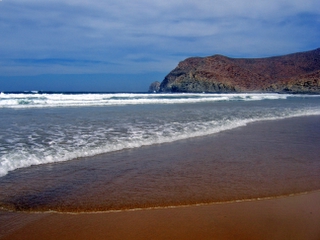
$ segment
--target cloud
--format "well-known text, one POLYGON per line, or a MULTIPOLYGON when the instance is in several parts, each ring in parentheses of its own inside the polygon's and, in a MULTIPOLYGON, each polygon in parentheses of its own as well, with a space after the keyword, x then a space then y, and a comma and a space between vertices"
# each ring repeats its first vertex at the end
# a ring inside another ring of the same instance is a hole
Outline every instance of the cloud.
POLYGON ((312 49, 318 47, 320 20, 320 2, 316 0, 259 0, 255 1, 243 0, 200 0, 196 1, 186 0, 155 0, 151 1, 143 0, 130 1, 118 0, 106 1, 88 0, 54 0, 41 1, 31 0, 3 0, 0 4, 0 53, 0 75, 7 75, 57 73, 133 73, 153 71, 160 72, 168 72, 183 58, 196 55, 203 56, 219 53, 231 56, 256 57, 261 56, 268 56, 312 49))

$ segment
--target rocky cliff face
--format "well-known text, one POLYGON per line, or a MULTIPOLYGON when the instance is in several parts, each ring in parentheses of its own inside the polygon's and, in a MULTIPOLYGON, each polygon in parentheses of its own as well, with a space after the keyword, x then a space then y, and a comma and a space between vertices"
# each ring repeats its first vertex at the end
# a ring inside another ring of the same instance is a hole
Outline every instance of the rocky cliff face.
POLYGON ((221 93, 240 92, 276 92, 283 93, 287 92, 294 93, 320 93, 320 48, 312 51, 297 53, 281 56, 265 58, 247 59, 239 59, 216 55, 202 58, 198 57, 189 58, 179 63, 177 67, 167 75, 160 85, 158 92, 217 92, 221 93))

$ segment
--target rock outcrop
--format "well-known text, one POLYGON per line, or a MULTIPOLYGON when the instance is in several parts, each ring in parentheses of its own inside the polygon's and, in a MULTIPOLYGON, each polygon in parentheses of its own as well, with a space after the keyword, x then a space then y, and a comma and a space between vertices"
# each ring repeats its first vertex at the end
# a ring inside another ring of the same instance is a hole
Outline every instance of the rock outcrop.
POLYGON ((159 92, 160 88, 160 82, 156 81, 152 83, 151 84, 149 87, 149 88, 148 92, 152 93, 159 92))
POLYGON ((189 58, 179 63, 177 67, 169 73, 161 83, 158 90, 153 91, 160 92, 216 92, 220 93, 243 92, 267 92, 290 93, 320 93, 320 47, 316 50, 266 58, 254 58, 250 59, 242 58, 231 58, 220 55, 216 55, 207 57, 195 57, 189 58))

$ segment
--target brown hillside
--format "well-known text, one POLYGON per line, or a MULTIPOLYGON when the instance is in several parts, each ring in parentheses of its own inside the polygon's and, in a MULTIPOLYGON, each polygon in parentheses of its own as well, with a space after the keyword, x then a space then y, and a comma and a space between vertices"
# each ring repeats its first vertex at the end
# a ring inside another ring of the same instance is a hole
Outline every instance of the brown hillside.
POLYGON ((297 53, 274 57, 249 59, 241 58, 229 58, 221 55, 217 55, 201 58, 199 57, 189 58, 179 63, 177 67, 167 75, 160 85, 160 92, 279 92, 320 93, 320 81, 319 77, 320 67, 320 48, 312 51, 297 53))

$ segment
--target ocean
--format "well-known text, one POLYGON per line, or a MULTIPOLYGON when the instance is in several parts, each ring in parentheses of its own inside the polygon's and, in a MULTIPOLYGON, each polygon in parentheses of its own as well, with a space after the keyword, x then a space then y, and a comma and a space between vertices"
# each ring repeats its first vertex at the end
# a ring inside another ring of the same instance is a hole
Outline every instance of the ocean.
MULTIPOLYGON (((94 166, 96 159, 100 161, 98 156, 111 156, 112 162, 102 163, 109 169, 116 169, 118 160, 127 166, 131 164, 123 163, 124 155, 120 161, 112 155, 138 149, 145 146, 159 146, 163 144, 183 141, 208 136, 214 136, 230 130, 240 128, 252 123, 267 121, 268 122, 299 117, 320 115, 320 95, 263 94, 257 93, 225 94, 210 94, 206 93, 192 94, 158 94, 136 93, 55 93, 28 92, 24 93, 0 93, 0 180, 12 183, 14 178, 18 179, 24 170, 33 169, 50 166, 50 174, 56 175, 53 171, 59 162, 69 162, 80 166, 82 161, 86 162, 87 166, 94 166)), ((48 175, 37 175, 38 182, 48 175)), ((140 168, 147 168, 148 163, 142 160, 143 164, 140 168)), ((114 170, 113 174, 119 173, 118 169, 114 170)), ((107 209, 115 209, 108 205, 107 209)), ((140 175, 136 172, 135 179, 140 175)), ((204 201, 210 202, 210 197, 204 201)), ((127 167, 125 171, 132 169, 127 167)), ((192 202, 197 203, 198 199, 192 202)))
POLYGON ((320 95, 245 94, 137 94, 133 93, 97 94, 93 93, 81 94, 68 94, 60 93, 48 94, 34 93, 9 94, 1 93, 0 98, 0 176, 5 176, 8 172, 19 168, 48 163, 63 161, 131 148, 136 148, 146 145, 156 144, 212 134, 245 125, 251 122, 288 118, 299 116, 320 115, 320 95))

